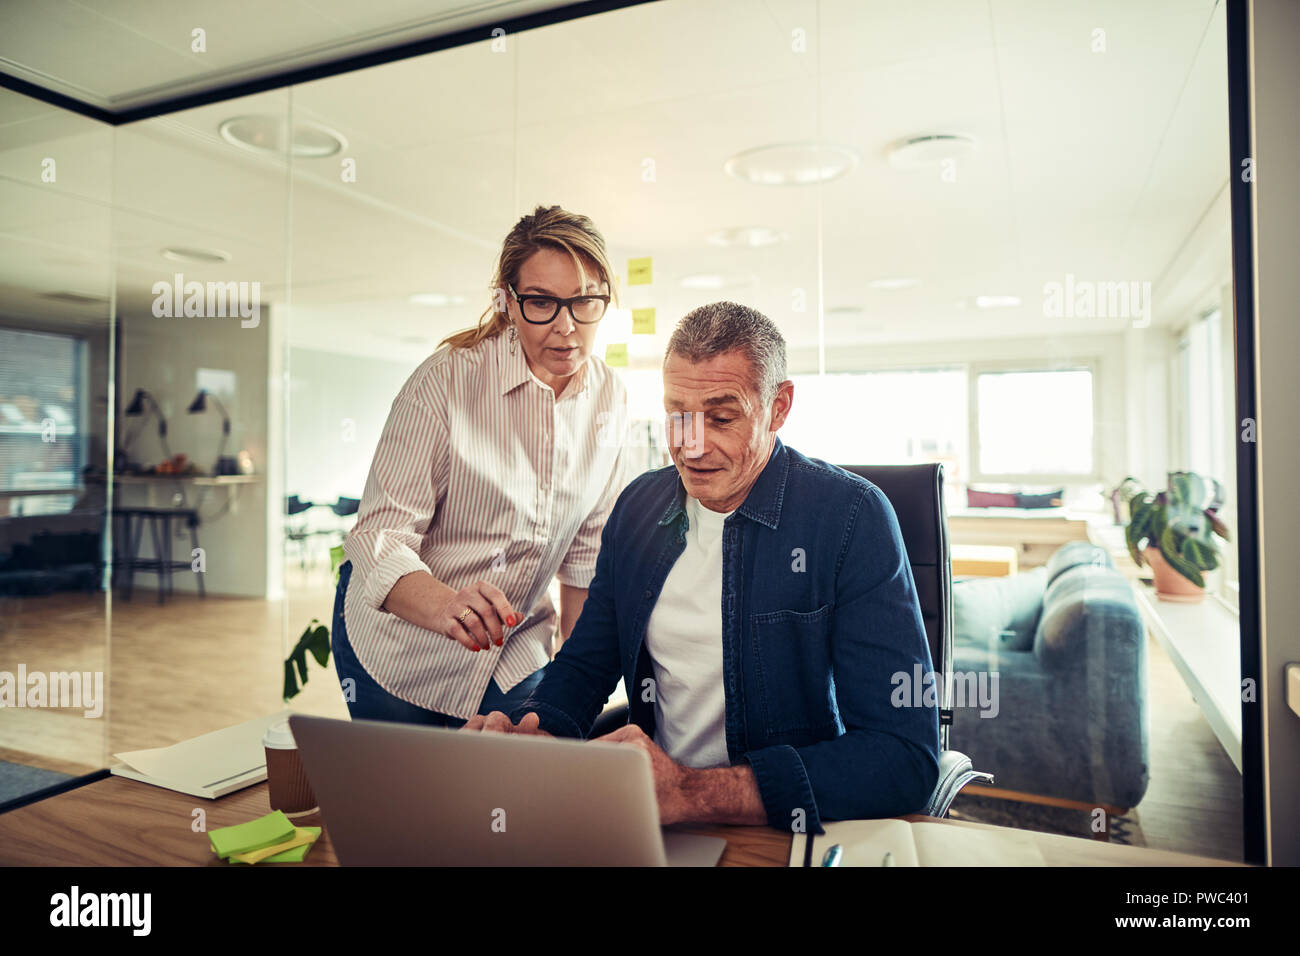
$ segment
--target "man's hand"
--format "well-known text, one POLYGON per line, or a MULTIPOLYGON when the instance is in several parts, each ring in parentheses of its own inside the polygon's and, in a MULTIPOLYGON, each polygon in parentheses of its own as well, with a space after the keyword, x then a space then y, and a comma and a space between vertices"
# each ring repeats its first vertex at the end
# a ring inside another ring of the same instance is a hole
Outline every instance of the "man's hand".
POLYGON ((459 730, 464 731, 475 731, 553 736, 540 728, 540 718, 536 712, 527 712, 516 726, 504 712, 494 711, 486 715, 474 715, 459 730))
POLYGON ((650 756, 661 825, 685 822, 693 820, 696 808, 691 805, 684 788, 687 778, 693 771, 675 762, 650 738, 636 724, 628 724, 609 734, 594 739, 601 742, 623 743, 639 747, 650 756))

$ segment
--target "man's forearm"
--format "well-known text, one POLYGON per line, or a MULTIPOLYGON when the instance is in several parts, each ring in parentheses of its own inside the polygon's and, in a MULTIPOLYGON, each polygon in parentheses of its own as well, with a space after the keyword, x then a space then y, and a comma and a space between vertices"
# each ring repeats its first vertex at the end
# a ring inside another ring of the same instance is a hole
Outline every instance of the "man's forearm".
POLYGON ((730 767, 711 769, 687 769, 680 785, 681 794, 686 804, 687 822, 751 825, 761 825, 768 822, 767 816, 753 770, 747 763, 730 767))

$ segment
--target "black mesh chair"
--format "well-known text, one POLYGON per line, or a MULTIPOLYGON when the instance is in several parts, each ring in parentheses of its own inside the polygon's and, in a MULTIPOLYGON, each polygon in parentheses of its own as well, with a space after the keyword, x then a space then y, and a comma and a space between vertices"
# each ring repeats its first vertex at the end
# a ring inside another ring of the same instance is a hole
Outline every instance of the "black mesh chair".
MULTIPOLYGON (((952 635, 951 567, 941 465, 841 466, 878 486, 894 508, 913 573, 940 694, 940 771, 937 785, 924 812, 933 817, 945 817, 955 795, 970 782, 977 780, 992 784, 992 775, 973 770, 970 758, 948 747, 949 731, 953 718, 951 695, 952 635)), ((588 738, 611 732, 628 721, 628 706, 619 704, 600 713, 588 738)))

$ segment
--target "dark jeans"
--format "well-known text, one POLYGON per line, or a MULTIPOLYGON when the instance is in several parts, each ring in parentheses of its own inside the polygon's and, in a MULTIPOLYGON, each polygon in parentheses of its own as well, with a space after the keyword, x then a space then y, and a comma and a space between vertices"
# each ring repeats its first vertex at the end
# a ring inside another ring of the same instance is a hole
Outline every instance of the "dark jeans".
MULTIPOLYGON (((389 693, 376 682, 359 662, 348 639, 344 618, 345 596, 352 568, 349 561, 340 566, 331 633, 331 644, 337 675, 347 694, 347 685, 342 683, 350 678, 353 682, 348 707, 352 719, 381 720, 456 728, 463 726, 463 719, 433 711, 405 701, 389 693)), ((494 679, 490 681, 478 712, 485 715, 498 710, 507 713, 525 699, 541 680, 544 668, 540 668, 507 692, 502 692, 494 679)))

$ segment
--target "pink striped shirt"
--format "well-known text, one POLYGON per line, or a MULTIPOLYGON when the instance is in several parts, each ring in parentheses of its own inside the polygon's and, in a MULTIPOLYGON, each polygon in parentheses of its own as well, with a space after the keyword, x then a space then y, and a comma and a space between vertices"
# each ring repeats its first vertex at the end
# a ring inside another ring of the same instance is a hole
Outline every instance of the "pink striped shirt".
POLYGON ((512 357, 504 333, 466 349, 439 349, 415 370, 395 399, 375 453, 355 525, 344 545, 353 568, 344 607, 348 638, 365 670, 391 694, 419 706, 465 719, 476 714, 491 678, 505 692, 548 661, 557 614, 547 593, 552 578, 585 589, 594 573, 601 531, 616 498, 626 484, 624 443, 601 439, 601 425, 625 413, 626 387, 604 363, 591 356, 559 398, 528 369, 521 344, 512 357), (380 609, 396 581, 412 571, 426 571, 456 590, 482 579, 499 587, 524 621, 506 632, 504 646, 474 653, 457 642, 380 609))

